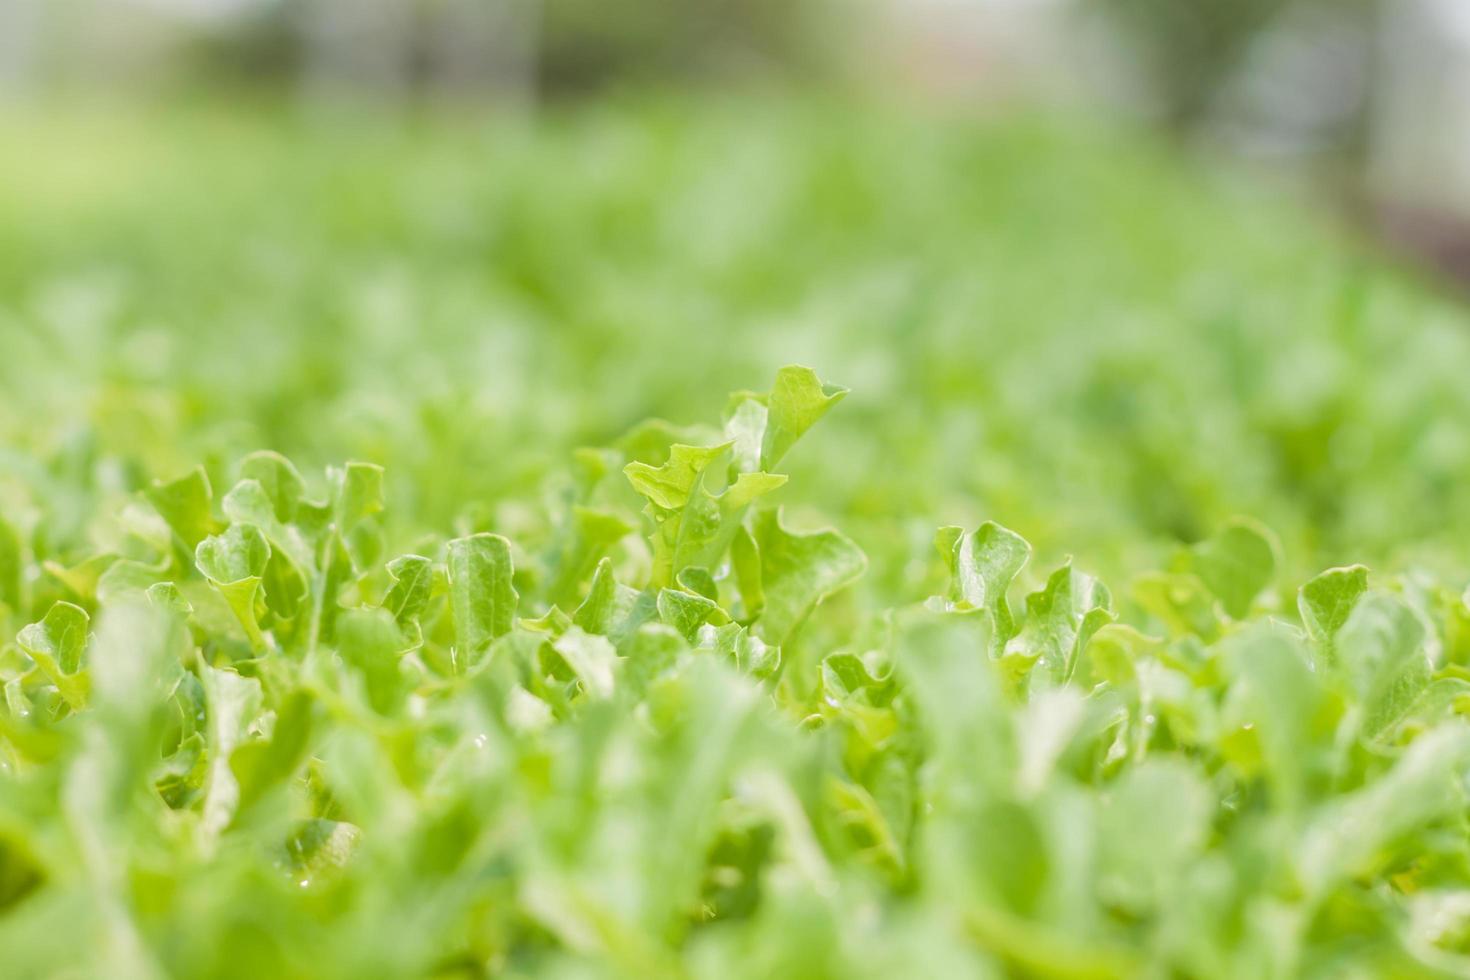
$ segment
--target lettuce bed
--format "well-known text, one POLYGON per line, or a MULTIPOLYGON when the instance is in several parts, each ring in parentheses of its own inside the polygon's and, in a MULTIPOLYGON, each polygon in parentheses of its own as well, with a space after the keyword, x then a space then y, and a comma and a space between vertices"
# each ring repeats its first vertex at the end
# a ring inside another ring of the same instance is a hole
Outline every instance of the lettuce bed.
POLYGON ((438 122, 306 131, 284 117, 6 118, 43 152, 0 162, 0 372, 10 391, 0 408, 0 941, 7 976, 854 976, 1222 977, 1457 976, 1469 971, 1470 608, 1465 600, 1470 342, 1460 310, 1276 205, 1118 136, 1042 123, 894 118, 874 109, 764 104, 619 106, 475 131, 438 122), (106 164, 72 152, 106 138, 106 164))

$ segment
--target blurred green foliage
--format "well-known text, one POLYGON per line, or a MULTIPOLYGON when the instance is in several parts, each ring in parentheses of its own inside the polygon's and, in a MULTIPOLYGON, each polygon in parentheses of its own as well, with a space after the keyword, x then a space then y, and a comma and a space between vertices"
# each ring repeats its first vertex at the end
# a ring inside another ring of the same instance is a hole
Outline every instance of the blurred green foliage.
POLYGON ((0 433, 69 475, 45 511, 57 547, 78 547, 101 498, 204 462, 221 485, 234 458, 265 445, 315 468, 348 456, 385 464, 399 520, 442 530, 472 502, 486 512, 524 497, 573 445, 606 443, 642 417, 707 418, 731 391, 793 359, 812 364, 858 391, 794 475, 792 497, 847 514, 860 542, 927 553, 928 523, 1002 517, 1045 550, 1085 550, 1110 571, 1133 571, 1243 511, 1274 526, 1299 570, 1362 559, 1459 561, 1450 544, 1470 530, 1466 368, 1470 347, 1461 310, 1276 200, 1181 165, 1144 138, 1034 121, 982 123, 761 101, 691 106, 632 104, 554 114, 539 123, 381 123, 345 116, 335 128, 256 113, 11 115, 0 170, 0 302, 5 339, 0 433))
POLYGON ((801 976, 1286 977, 1463 975, 1470 932, 1465 774, 1470 765, 1470 609, 1465 602, 1470 341, 1461 309, 1272 198, 1182 162, 1135 135, 1039 119, 982 122, 828 103, 642 101, 519 120, 306 120, 273 113, 17 111, 1 123, 0 205, 0 872, 0 940, 7 976, 801 976))

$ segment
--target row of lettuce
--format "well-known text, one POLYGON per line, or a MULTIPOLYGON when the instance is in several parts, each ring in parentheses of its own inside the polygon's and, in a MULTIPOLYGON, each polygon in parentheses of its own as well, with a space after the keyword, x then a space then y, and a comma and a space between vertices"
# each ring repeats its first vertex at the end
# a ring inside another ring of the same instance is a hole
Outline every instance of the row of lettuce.
POLYGON ((0 544, 0 596, 20 629, 0 655, 0 934, 15 977, 89 971, 110 976, 619 975, 633 976, 1030 975, 1046 977, 1460 975, 1470 966, 1470 858, 1465 793, 1470 761, 1470 611, 1462 594, 1413 574, 1373 583, 1362 565, 1327 570, 1292 592, 1276 580, 1281 548, 1265 527, 1239 518, 1117 595, 1068 560, 1023 596, 1032 546, 999 524, 940 529, 935 540, 948 588, 899 608, 868 608, 854 588, 869 560, 843 533, 800 526, 771 501, 785 454, 846 392, 792 366, 764 393, 736 392, 718 429, 645 423, 609 448, 581 450, 541 502, 554 529, 533 550, 475 525, 394 556, 385 543, 382 469, 350 462, 313 484, 277 453, 250 454, 218 499, 203 468, 136 493, 109 521, 94 555, 48 555, 36 530, 8 524, 0 544))

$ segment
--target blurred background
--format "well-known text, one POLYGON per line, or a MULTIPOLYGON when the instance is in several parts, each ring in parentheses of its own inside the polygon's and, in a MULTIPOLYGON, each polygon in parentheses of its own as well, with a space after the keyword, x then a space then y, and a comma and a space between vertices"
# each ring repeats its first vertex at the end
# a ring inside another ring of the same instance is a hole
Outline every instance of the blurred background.
POLYGON ((45 548, 81 554, 96 546, 98 503, 205 459, 222 486, 241 452, 268 445, 313 467, 351 456, 387 464, 403 534, 481 527, 537 534, 525 505, 580 443, 606 443, 645 415, 715 421, 726 390, 762 386, 780 363, 803 361, 856 392, 795 466, 787 503, 833 516, 875 556, 874 588, 908 594, 936 524, 1002 520, 1051 553, 1083 550, 1095 570, 1138 570, 1239 512, 1270 522, 1299 568, 1378 558, 1465 567, 1455 543, 1470 535, 1470 330, 1455 283, 1470 273, 1470 5, 1453 0, 233 0, 0 0, 0 480, 0 503, 29 515, 45 548))
POLYGON ((0 5, 0 89, 13 98, 60 92, 141 96, 208 91, 401 106, 492 101, 527 107, 635 86, 718 86, 798 81, 985 104, 1058 101, 1117 111, 1255 158, 1331 164, 1368 193, 1408 209, 1470 209, 1470 113, 1466 98, 1470 12, 1454 0, 1029 0, 626 0, 613 7, 591 0, 5 0, 0 5))
POLYGON ((798 85, 991 107, 1037 104, 1111 113, 1157 127, 1198 147, 1301 177, 1376 235, 1458 278, 1470 275, 1470 12, 1455 0, 780 0, 624 0, 613 8, 593 0, 0 0, 0 96, 13 100, 104 93, 110 98, 215 97, 287 99, 306 106, 355 104, 396 111, 437 104, 514 106, 525 111, 625 89, 798 85))
POLYGON ((587 94, 630 83, 726 83, 763 77, 836 78, 873 86, 992 101, 1004 98, 1079 98, 1140 112, 1178 129, 1208 129, 1262 154, 1363 151, 1391 171, 1396 146, 1419 140, 1417 150, 1448 154, 1460 134, 1409 133, 1412 116, 1436 118, 1425 130, 1441 130, 1463 95, 1461 59, 1470 17, 1455 0, 1202 0, 1188 4, 1144 0, 626 0, 614 8, 588 0, 7 0, 0 8, 0 77, 10 94, 80 88, 141 91, 220 86, 376 101, 497 98, 528 102, 587 94))

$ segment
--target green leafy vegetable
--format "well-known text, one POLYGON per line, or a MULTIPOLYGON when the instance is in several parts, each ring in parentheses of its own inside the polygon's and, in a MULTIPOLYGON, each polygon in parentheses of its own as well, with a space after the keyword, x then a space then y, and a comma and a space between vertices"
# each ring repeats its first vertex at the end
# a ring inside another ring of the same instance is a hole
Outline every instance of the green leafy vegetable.
POLYGON ((1017 534, 993 522, 987 522, 974 532, 966 534, 959 527, 944 527, 937 533, 936 544, 949 567, 952 599, 963 608, 984 609, 990 623, 997 654, 1016 633, 1016 625, 1006 594, 1030 557, 1032 547, 1017 534))
POLYGON ((448 542, 446 562, 449 594, 454 619, 456 663, 462 670, 481 655, 490 642, 510 631, 517 610, 518 596, 512 582, 513 573, 509 542, 501 536, 482 533, 448 542))
POLYGON ((1328 569, 1301 586, 1298 596, 1298 612, 1309 635, 1332 659, 1336 636, 1345 624, 1357 601, 1367 591, 1368 569, 1360 564, 1351 567, 1328 569))
POLYGON ((1470 321, 1454 298, 1424 287, 1251 190, 1198 172, 1132 132, 776 100, 646 106, 632 99, 519 119, 286 127, 250 112, 81 113, 65 104, 1 112, 0 209, 0 925, 4 977, 1354 977, 1461 977, 1470 961, 1469 753, 1470 321), (852 396, 806 367, 771 368, 797 354, 855 388, 852 396))
POLYGON ((1277 547, 1270 533, 1255 522, 1234 518, 1214 536, 1196 546, 1191 553, 1192 564, 1203 582, 1219 599, 1227 614, 1236 619, 1246 618, 1256 596, 1269 585, 1275 571, 1277 547))
POLYGON ((759 548, 761 588, 765 601, 758 623, 765 641, 784 644, 796 629, 825 598, 856 581, 867 567, 866 556, 852 541, 834 530, 794 532, 783 526, 781 510, 762 511, 753 530, 759 548))

